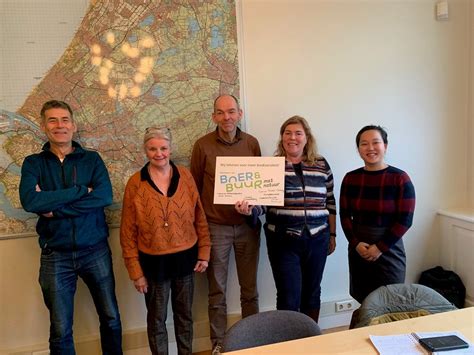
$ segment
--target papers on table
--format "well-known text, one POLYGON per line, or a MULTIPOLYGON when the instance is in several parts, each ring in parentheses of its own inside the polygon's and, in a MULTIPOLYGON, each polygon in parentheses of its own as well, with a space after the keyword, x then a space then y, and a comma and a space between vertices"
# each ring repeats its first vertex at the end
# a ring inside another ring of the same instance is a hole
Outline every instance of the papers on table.
POLYGON ((432 354, 418 343, 418 338, 432 337, 446 335, 456 335, 465 341, 470 345, 469 348, 447 351, 433 353, 433 354, 448 355, 474 354, 474 349, 473 344, 466 339, 463 335, 456 331, 452 331, 448 332, 420 332, 408 334, 381 336, 370 335, 369 337, 373 344, 381 355, 389 355, 393 354, 400 355, 400 354, 407 355, 411 355, 432 354))

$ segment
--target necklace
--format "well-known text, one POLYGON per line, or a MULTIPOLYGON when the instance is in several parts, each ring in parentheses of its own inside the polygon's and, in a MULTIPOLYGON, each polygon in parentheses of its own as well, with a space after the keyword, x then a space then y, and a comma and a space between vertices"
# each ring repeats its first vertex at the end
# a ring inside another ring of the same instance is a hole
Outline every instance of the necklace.
POLYGON ((169 214, 168 216, 169 212, 168 210, 169 204, 169 200, 170 200, 167 196, 167 203, 165 208, 161 202, 161 199, 157 200, 159 201, 160 207, 163 213, 163 221, 164 219, 163 227, 165 227, 165 228, 169 226, 168 220, 169 214))
MULTIPOLYGON (((168 209, 170 200, 170 198, 163 193, 164 192, 159 189, 157 182, 161 182, 159 177, 157 175, 156 179, 156 183, 155 181, 152 174, 152 170, 149 165, 148 168, 148 172, 151 180, 155 186, 154 186, 157 190, 161 192, 162 196, 167 199, 166 208, 161 201, 161 197, 159 195, 158 200, 163 217, 163 227, 167 228, 169 225, 168 221, 169 217, 169 213, 168 209)), ((168 186, 167 186, 166 190, 168 190, 172 174, 172 169, 170 168, 169 172, 167 177, 165 177, 165 181, 166 181, 168 186)))

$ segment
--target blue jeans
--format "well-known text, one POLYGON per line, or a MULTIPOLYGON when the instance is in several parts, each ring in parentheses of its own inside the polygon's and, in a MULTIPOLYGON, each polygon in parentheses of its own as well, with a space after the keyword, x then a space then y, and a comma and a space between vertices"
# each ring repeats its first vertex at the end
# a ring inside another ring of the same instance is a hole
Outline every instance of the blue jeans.
POLYGON ((168 354, 168 336, 166 326, 168 299, 171 291, 171 301, 172 307, 176 342, 179 355, 192 355, 193 326, 192 313, 192 308, 194 288, 194 273, 185 276, 159 282, 152 279, 147 279, 148 283, 148 291, 145 295, 145 300, 147 308, 147 330, 150 349, 153 355, 164 355, 168 354))
POLYGON ((42 250, 39 280, 42 289, 44 301, 50 313, 50 354, 75 354, 72 330, 74 306, 74 296, 76 291, 78 277, 81 277, 89 289, 99 317, 100 325, 101 344, 103 354, 122 354, 122 337, 121 324, 115 292, 115 285, 110 248, 106 241, 93 247, 78 251, 57 251, 46 248, 42 250))
POLYGON ((316 236, 312 237, 305 233, 300 237, 289 236, 272 232, 265 228, 269 258, 274 278, 277 291, 277 309, 282 310, 292 310, 308 314, 309 312, 320 309, 321 282, 327 257, 329 241, 329 231, 328 229, 316 236))

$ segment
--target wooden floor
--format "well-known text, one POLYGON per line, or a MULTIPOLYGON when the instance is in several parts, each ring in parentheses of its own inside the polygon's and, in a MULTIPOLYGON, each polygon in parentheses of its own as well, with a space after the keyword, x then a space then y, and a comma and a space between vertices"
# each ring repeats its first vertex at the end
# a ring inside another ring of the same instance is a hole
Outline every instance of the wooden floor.
MULTIPOLYGON (((326 334, 341 331, 348 330, 349 328, 349 326, 340 326, 342 327, 338 327, 322 330, 322 334, 326 334)), ((211 355, 211 350, 207 351, 205 351, 194 353, 192 354, 195 355, 211 355)))

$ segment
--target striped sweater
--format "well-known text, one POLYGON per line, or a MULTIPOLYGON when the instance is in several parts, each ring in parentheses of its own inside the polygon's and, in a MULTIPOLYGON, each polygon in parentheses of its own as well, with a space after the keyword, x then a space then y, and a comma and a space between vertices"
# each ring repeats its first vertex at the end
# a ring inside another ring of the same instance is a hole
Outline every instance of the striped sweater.
POLYGON ((278 233, 284 233, 288 235, 300 236, 306 227, 312 235, 316 235, 329 227, 328 218, 329 214, 336 214, 336 206, 333 191, 333 176, 329 164, 323 157, 319 157, 313 166, 301 162, 301 168, 302 176, 298 175, 293 164, 287 161, 285 165, 285 187, 284 206, 268 206, 266 213, 267 228, 278 233))
POLYGON ((387 231, 383 238, 376 245, 382 251, 386 251, 403 236, 412 224, 415 206, 415 192, 414 187, 408 175, 402 170, 390 166, 385 169, 377 171, 367 171, 362 168, 347 173, 342 182, 340 201, 340 216, 342 227, 351 247, 356 247, 359 242, 358 236, 354 232, 354 224, 376 227, 386 227, 387 231))

